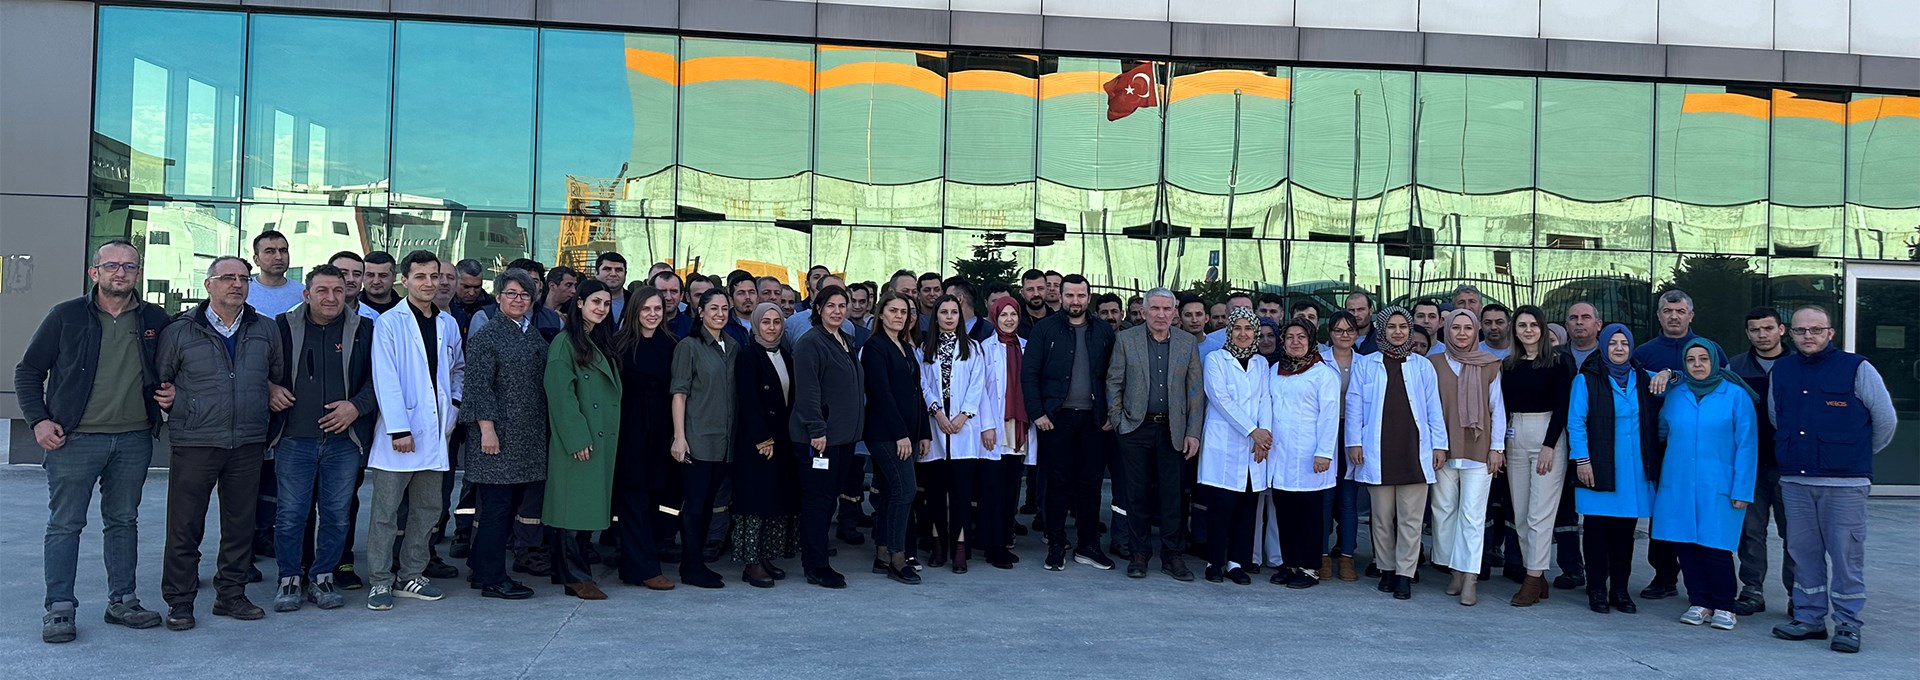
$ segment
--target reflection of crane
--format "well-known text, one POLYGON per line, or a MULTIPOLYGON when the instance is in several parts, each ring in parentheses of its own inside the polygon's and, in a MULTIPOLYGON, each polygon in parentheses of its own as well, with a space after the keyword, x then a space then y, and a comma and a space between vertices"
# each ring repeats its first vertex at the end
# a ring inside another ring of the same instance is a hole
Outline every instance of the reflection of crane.
MULTIPOLYGON (((566 213, 562 216, 557 248, 556 264, 568 266, 585 272, 600 253, 614 249, 613 201, 622 197, 625 181, 623 177, 609 178, 588 178, 566 175, 566 213)), ((623 164, 620 175, 624 175, 627 167, 623 164)))

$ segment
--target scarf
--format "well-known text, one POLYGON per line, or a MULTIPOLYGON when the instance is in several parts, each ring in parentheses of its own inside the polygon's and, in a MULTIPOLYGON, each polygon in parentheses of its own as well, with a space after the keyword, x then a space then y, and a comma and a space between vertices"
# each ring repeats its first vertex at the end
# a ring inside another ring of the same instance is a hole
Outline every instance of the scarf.
MULTIPOLYGON (((1022 370, 1022 355, 1021 342, 1017 333, 1000 332, 996 323, 994 327, 997 337, 1006 349, 1006 362, 1007 370, 1005 398, 1005 419, 1014 423, 1011 440, 1016 451, 1025 449, 1030 421, 1025 408, 1024 395, 1020 378, 1022 370)), ((989 306, 988 320, 997 320, 1003 308, 1013 308, 1019 312, 1019 305, 1015 296, 1006 296, 989 306)))
POLYGON ((1288 320, 1276 335, 1277 347, 1275 365, 1277 374, 1284 376, 1294 376, 1305 372, 1321 361, 1321 357, 1313 345, 1314 331, 1313 325, 1305 320, 1296 317, 1288 320), (1310 341, 1303 357, 1292 357, 1286 350, 1284 340, 1287 329, 1297 327, 1305 331, 1310 341))
POLYGON ((1715 391, 1724 382, 1729 382, 1744 391, 1749 397, 1757 400, 1757 395, 1745 381, 1726 367, 1723 350, 1714 342, 1703 337, 1695 337, 1683 346, 1681 355, 1683 363, 1681 373, 1691 391, 1699 398, 1703 398, 1715 391), (1705 379, 1695 379, 1684 368, 1685 354, 1698 345, 1708 351, 1710 364, 1713 368, 1705 379))
POLYGON ((952 377, 954 362, 957 357, 959 342, 959 337, 956 333, 941 331, 939 335, 935 352, 936 363, 940 371, 940 390, 941 406, 943 410, 952 408, 952 377))
MULTIPOLYGON (((1270 364, 1277 361, 1278 357, 1283 353, 1279 345, 1279 338, 1281 334, 1281 328, 1279 324, 1270 318, 1262 316, 1257 319, 1258 324, 1272 332, 1275 339, 1275 348, 1273 352, 1265 356, 1269 361, 1270 364)), ((1257 330, 1256 328, 1256 348, 1257 346, 1257 330)))
MULTIPOLYGON (((755 307, 749 318, 757 327, 759 321, 770 312, 778 316, 783 312, 779 304, 770 303, 761 303, 755 307)), ((781 342, 777 341, 769 346, 761 337, 757 329, 750 329, 750 334, 757 345, 769 354, 777 353, 781 348, 781 342)))
POLYGON ((1631 355, 1625 363, 1614 363, 1608 355, 1607 347, 1613 334, 1618 333, 1625 337, 1629 347, 1635 346, 1634 336, 1628 328, 1622 324, 1612 323, 1603 328, 1599 335, 1599 345, 1596 351, 1601 357, 1602 364, 1616 385, 1623 389, 1628 386, 1629 377, 1634 370, 1631 355))
MULTIPOLYGON (((1490 417, 1488 396, 1483 380, 1483 371, 1490 367, 1497 372, 1500 359, 1494 355, 1478 348, 1463 350, 1457 349, 1449 341, 1445 350, 1447 357, 1461 365, 1456 382, 1456 402, 1460 409, 1462 428, 1472 434, 1476 432, 1484 434, 1487 430, 1490 417)), ((1464 317, 1478 330, 1479 322, 1469 310, 1457 309, 1442 315, 1442 329, 1450 329, 1454 319, 1464 317)))
POLYGON ((1252 357, 1257 351, 1257 325, 1256 316, 1251 308, 1237 307, 1230 310, 1228 314, 1227 329, 1228 343, 1224 348, 1231 357, 1244 363, 1252 357), (1243 347, 1235 344, 1231 341, 1232 330, 1234 323, 1242 320, 1250 322, 1256 330, 1255 335, 1255 341, 1243 347))
MULTIPOLYGON (((1413 335, 1411 331, 1403 344, 1397 345, 1390 345, 1383 331, 1379 334, 1377 342, 1378 350, 1388 357, 1396 359, 1404 359, 1411 353, 1413 345, 1413 335)), ((1405 317, 1412 328, 1420 328, 1412 325, 1412 315, 1404 308, 1396 305, 1383 310, 1378 318, 1377 324, 1383 327, 1396 314, 1405 317)))

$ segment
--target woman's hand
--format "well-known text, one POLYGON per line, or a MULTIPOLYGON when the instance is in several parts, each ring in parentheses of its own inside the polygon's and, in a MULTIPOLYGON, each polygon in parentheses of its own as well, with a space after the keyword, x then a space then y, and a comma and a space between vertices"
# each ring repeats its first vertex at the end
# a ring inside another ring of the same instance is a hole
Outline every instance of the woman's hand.
POLYGON ((997 434, 996 430, 986 430, 981 433, 981 441, 983 449, 990 453, 996 449, 997 441, 997 434))
POLYGON ((1256 428, 1250 435, 1256 449, 1265 450, 1270 450, 1273 444, 1273 438, 1271 432, 1264 428, 1256 428))
POLYGON ((1494 450, 1489 452, 1487 465, 1491 474, 1498 474, 1504 471, 1506 457, 1503 451, 1494 450))
POLYGON ((969 414, 962 413, 959 417, 950 420, 951 430, 947 433, 951 435, 956 435, 960 433, 971 419, 969 414))
POLYGON ((1583 486, 1589 488, 1594 488, 1594 480, 1591 465, 1582 464, 1576 466, 1576 480, 1583 486))
POLYGON ((956 433, 957 429, 953 428, 951 420, 941 411, 935 410, 933 416, 937 429, 943 433, 950 435, 956 433))
POLYGON ((1363 465, 1364 461, 1363 447, 1355 446, 1349 446, 1347 449, 1348 461, 1350 465, 1357 467, 1363 465))
POLYGON ((1654 395, 1663 395, 1667 388, 1671 380, 1675 379, 1677 374, 1670 369, 1656 373, 1648 383, 1649 392, 1654 395))
POLYGON ((827 444, 827 439, 824 437, 813 437, 809 443, 812 449, 818 454, 823 454, 827 444))
POLYGON ((918 456, 923 459, 930 455, 931 447, 931 439, 923 439, 918 441, 918 456))
POLYGON ((500 452, 500 443, 496 433, 490 422, 481 427, 481 449, 484 454, 491 455, 498 455, 500 452))
POLYGON ((899 459, 904 460, 910 460, 913 456, 913 443, 911 439, 907 438, 902 438, 896 441, 896 454, 899 459))
POLYGON ((1332 460, 1328 458, 1323 458, 1315 456, 1314 461, 1314 471, 1316 474, 1325 473, 1331 466, 1332 460))
POLYGON ((670 447, 670 452, 676 462, 685 463, 689 462, 688 458, 689 450, 688 444, 684 437, 676 437, 673 441, 670 447))
POLYGON ((774 444, 772 440, 759 443, 756 447, 758 453, 767 459, 771 459, 774 452, 774 444))
POLYGON ((1550 446, 1543 446, 1540 450, 1536 466, 1536 472, 1540 475, 1545 475, 1552 472, 1554 465, 1554 458, 1555 450, 1550 446))
POLYGON ((572 456, 576 461, 588 461, 591 455, 593 448, 589 446, 573 453, 572 456))
POLYGON ((1732 503, 1732 508, 1739 510, 1745 510, 1749 505, 1747 501, 1733 500, 1732 503))

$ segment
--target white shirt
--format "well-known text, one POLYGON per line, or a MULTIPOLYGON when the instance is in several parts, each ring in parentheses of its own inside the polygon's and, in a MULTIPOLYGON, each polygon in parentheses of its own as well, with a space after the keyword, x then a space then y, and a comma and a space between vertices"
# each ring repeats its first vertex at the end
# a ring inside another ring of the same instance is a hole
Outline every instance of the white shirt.
POLYGON ((224 337, 231 338, 237 331, 244 315, 244 309, 236 315, 233 323, 229 325, 223 322, 210 304, 205 308, 205 315, 214 329, 224 337))
MULTIPOLYGON (((1507 419, 1500 376, 1496 376, 1488 389, 1489 409, 1489 419, 1492 421, 1487 424, 1490 431, 1492 451, 1504 452, 1507 426, 1507 419)), ((1461 457, 1450 457, 1446 464, 1450 469, 1478 469, 1486 467, 1484 463, 1461 457)), ((1446 360, 1451 370, 1458 376, 1463 365, 1449 355, 1446 360)), ((1498 364, 1482 367, 1482 370, 1499 370, 1498 364)), ((1482 349, 1491 352, 1483 342, 1482 349)))

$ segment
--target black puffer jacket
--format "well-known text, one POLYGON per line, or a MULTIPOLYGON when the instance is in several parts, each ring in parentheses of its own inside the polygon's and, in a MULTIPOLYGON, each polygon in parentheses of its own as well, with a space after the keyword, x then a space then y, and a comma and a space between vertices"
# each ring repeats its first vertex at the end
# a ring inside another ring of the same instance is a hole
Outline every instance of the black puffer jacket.
POLYGON ((229 357, 223 336, 206 319, 207 306, 204 302, 180 314, 161 332, 156 362, 160 383, 173 382, 177 393, 168 418, 172 446, 228 448, 267 443, 270 425, 269 384, 287 386, 282 363, 282 339, 275 324, 248 305, 242 308, 234 354, 229 357))

